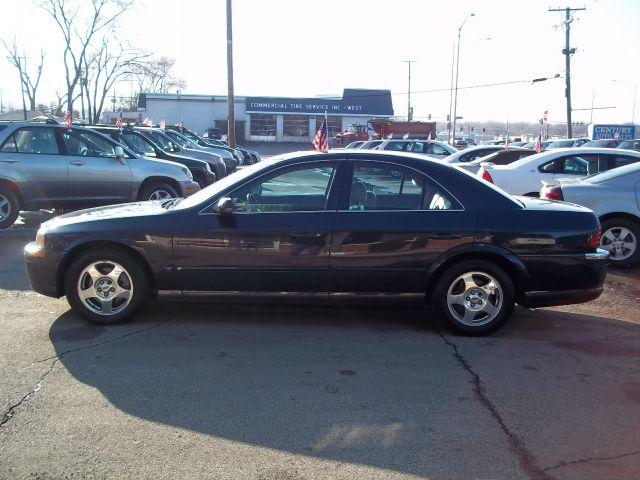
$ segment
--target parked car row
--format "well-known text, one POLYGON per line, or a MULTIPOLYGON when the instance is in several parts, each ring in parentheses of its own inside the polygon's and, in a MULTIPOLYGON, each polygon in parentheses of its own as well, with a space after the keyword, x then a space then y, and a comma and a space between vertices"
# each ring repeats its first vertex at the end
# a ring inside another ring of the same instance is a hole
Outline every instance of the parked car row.
POLYGON ((215 140, 208 142, 188 130, 177 127, 162 128, 141 126, 126 126, 122 128, 100 125, 66 127, 55 122, 0 122, 0 228, 7 228, 14 223, 20 211, 44 209, 58 209, 65 210, 142 200, 161 200, 187 196, 225 177, 240 165, 254 164, 260 160, 259 153, 248 150, 237 150, 215 140))

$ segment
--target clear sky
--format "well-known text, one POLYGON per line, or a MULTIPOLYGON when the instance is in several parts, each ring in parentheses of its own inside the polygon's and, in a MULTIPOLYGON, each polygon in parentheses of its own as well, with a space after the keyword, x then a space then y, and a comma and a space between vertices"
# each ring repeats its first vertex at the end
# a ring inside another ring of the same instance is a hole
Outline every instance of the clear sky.
MULTIPOLYGON (((443 120, 449 109, 449 93, 424 91, 450 88, 453 49, 458 28, 469 12, 476 15, 466 21, 462 33, 459 83, 460 87, 530 79, 564 73, 564 31, 561 25, 565 14, 548 12, 548 8, 566 7, 567 3, 540 0, 482 1, 452 0, 445 2, 410 0, 376 1, 234 0, 234 42, 236 95, 309 96, 342 92, 343 87, 392 89, 396 115, 406 115, 407 65, 402 60, 414 60, 411 90, 415 117, 443 120)), ((578 49, 572 60, 573 108, 590 108, 593 94, 596 107, 617 107, 609 110, 594 110, 593 119, 597 122, 631 122, 634 84, 640 82, 640 0, 588 0, 567 5, 588 7, 586 11, 576 13, 572 28, 572 45, 578 49)), ((120 37, 157 54, 176 58, 176 74, 187 82, 185 93, 226 94, 226 29, 224 0, 138 0, 136 8, 123 19, 120 37)), ((564 79, 544 82, 459 90, 458 114, 469 120, 535 121, 548 109, 550 122, 565 120, 564 79)), ((47 51, 44 80, 38 101, 51 102, 54 90, 63 90, 60 40, 47 15, 30 0, 1 0, 0 37, 10 41, 15 35, 33 57, 41 47, 47 51)), ((4 101, 19 105, 17 74, 3 58, 0 62, 0 87, 4 101)), ((574 112, 574 120, 589 122, 590 111, 574 112)), ((117 95, 129 94, 129 83, 117 86, 117 95)), ((635 122, 640 123, 640 105, 635 122)))

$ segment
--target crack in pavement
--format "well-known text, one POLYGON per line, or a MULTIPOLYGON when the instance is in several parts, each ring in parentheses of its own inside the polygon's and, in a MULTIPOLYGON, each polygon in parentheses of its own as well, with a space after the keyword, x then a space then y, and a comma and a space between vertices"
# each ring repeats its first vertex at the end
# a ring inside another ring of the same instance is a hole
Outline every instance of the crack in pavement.
POLYGON ((0 427, 4 426, 15 414, 15 410, 41 389, 44 379, 52 372, 55 365, 65 356, 71 353, 94 348, 107 344, 153 329, 157 328, 171 321, 180 313, 182 309, 178 309, 166 319, 150 326, 143 328, 100 342, 68 350, 50 357, 32 363, 28 368, 36 364, 43 363, 50 360, 54 360, 49 367, 41 377, 32 390, 26 394, 17 402, 9 407, 2 415, 0 422, 0 427))
POLYGON ((498 424, 503 432, 506 436, 512 450, 517 457, 521 467, 531 478, 545 480, 552 480, 555 478, 548 473, 537 464, 537 460, 533 454, 526 446, 524 442, 506 423, 498 411, 497 408, 488 396, 481 378, 475 371, 467 360, 460 352, 457 345, 446 337, 439 329, 437 332, 447 346, 451 348, 454 356, 458 362, 473 378, 473 388, 475 396, 481 405, 488 411, 490 415, 498 424))
POLYGON ((545 472, 570 465, 594 462, 601 461, 616 460, 640 454, 640 449, 635 451, 629 452, 613 456, 603 457, 591 457, 569 461, 559 463, 543 469, 545 472))

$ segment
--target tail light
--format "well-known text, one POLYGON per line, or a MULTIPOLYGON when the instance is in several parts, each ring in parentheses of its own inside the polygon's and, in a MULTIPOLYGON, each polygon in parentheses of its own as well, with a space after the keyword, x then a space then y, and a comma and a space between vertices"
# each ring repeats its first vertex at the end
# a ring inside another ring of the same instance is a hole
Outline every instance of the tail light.
POLYGON ((553 200, 563 201, 564 199, 562 190, 561 186, 557 185, 556 186, 546 187, 544 191, 544 198, 548 199, 553 200))
POLYGON ((492 178, 488 171, 487 170, 483 168, 482 171, 482 179, 488 182, 493 183, 494 183, 492 178))
POLYGON ((587 247, 590 249, 596 249, 601 246, 600 245, 602 235, 602 231, 599 227, 598 230, 592 234, 592 235, 589 240, 587 247))

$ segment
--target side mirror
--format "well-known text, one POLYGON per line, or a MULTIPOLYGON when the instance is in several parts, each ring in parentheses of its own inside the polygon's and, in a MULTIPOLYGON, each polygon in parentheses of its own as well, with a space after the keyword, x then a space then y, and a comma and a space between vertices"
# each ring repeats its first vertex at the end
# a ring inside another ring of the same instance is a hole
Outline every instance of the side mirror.
POLYGON ((237 209, 232 199, 228 197, 221 197, 218 202, 216 208, 217 213, 224 215, 230 215, 237 209))

